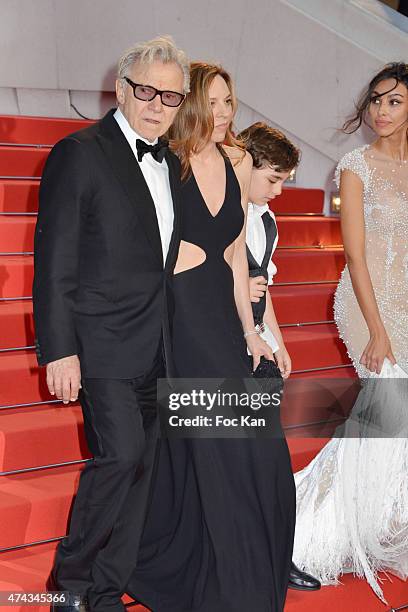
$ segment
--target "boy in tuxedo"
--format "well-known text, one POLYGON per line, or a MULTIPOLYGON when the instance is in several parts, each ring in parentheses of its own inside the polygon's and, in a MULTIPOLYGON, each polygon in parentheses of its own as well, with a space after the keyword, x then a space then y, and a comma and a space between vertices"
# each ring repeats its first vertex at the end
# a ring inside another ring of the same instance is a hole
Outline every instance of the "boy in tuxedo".
POLYGON ((271 258, 276 248, 278 240, 278 230, 274 213, 269 207, 269 203, 281 194, 283 184, 298 165, 300 158, 300 152, 283 133, 262 122, 257 122, 244 130, 238 135, 253 158, 253 166, 249 196, 246 243, 250 278, 250 293, 255 323, 262 331, 262 337, 273 349, 276 362, 284 378, 289 377, 291 370, 291 360, 284 344, 274 311, 268 288, 273 282, 277 269, 271 258))
MULTIPOLYGON (((268 287, 272 282, 277 269, 271 258, 276 248, 278 240, 278 230, 274 213, 269 207, 269 203, 281 194, 283 184, 300 162, 300 151, 283 133, 262 122, 257 122, 244 130, 238 135, 253 158, 253 167, 250 186, 246 236, 250 293, 255 323, 263 338, 272 348, 276 362, 284 379, 289 377, 291 370, 291 360, 283 340, 276 318, 268 287)), ((302 571, 292 563, 289 580, 289 588, 310 591, 318 590, 321 586, 318 580, 302 571)))

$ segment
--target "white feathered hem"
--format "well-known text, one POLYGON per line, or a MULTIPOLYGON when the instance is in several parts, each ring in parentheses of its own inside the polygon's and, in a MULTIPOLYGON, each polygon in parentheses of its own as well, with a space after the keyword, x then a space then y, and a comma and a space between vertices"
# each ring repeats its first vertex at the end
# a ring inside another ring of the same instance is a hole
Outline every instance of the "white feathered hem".
MULTIPOLYGON (((406 386, 405 380, 402 387, 394 386, 393 390, 398 394, 402 391, 405 397, 393 397, 392 419, 386 419, 386 426, 399 426, 398 437, 391 438, 355 437, 333 438, 305 469, 295 474, 297 494, 297 519, 293 558, 296 565, 318 578, 324 584, 339 584, 341 575, 351 572, 359 577, 364 577, 378 597, 387 604, 380 585, 379 572, 391 573, 406 581, 408 574, 408 428, 401 427, 408 417, 406 386)), ((372 422, 377 423, 373 410, 382 410, 381 426, 384 426, 384 400, 390 406, 389 386, 384 385, 375 390, 377 402, 373 402, 373 387, 370 388, 370 398, 361 393, 345 428, 356 429, 357 413, 371 411, 372 422)), ((391 375, 387 369, 387 379, 391 375)))

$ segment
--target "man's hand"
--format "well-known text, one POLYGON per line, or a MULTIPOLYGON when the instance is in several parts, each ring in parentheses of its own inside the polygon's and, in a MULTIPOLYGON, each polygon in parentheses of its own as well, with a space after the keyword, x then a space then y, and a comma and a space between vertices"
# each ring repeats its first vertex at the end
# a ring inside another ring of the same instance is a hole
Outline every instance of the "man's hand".
POLYGON ((81 386, 80 382, 81 380, 80 363, 77 355, 73 355, 48 363, 46 367, 47 379, 47 385, 51 395, 56 395, 57 399, 62 399, 64 404, 68 404, 70 400, 75 402, 78 398, 78 393, 81 386))
POLYGON ((249 277, 249 289, 251 303, 252 302, 258 303, 265 293, 267 289, 267 281, 264 276, 261 275, 256 277, 249 277))

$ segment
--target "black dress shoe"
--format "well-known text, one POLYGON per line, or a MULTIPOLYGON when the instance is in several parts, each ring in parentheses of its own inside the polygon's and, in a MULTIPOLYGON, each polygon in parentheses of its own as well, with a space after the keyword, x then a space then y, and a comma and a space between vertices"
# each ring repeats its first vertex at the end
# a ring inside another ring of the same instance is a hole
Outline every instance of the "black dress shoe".
POLYGON ((62 591, 58 584, 55 573, 53 568, 46 583, 46 588, 48 592, 54 592, 56 595, 56 602, 51 604, 50 609, 51 612, 89 612, 89 605, 86 597, 77 593, 66 591, 62 591), (65 595, 64 601, 61 601, 62 593, 66 594, 65 595))
POLYGON ((288 588, 297 590, 312 591, 318 590, 322 587, 320 581, 308 574, 302 571, 292 562, 291 567, 289 578, 288 588))
POLYGON ((50 611, 53 612, 89 612, 90 609, 88 603, 87 599, 83 597, 78 594, 67 592, 63 592, 68 594, 66 600, 63 604, 58 597, 56 603, 51 604, 50 611), (61 603, 57 603, 58 600, 61 603))

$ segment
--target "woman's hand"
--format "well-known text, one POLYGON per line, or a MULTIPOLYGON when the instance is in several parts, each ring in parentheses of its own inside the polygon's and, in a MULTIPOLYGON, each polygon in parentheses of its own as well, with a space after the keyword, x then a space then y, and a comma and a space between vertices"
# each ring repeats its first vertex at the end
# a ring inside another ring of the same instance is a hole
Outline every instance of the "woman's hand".
POLYGON ((257 334, 251 334, 246 337, 247 346, 253 358, 253 370, 255 371, 260 362, 261 355, 262 356, 269 360, 274 361, 274 356, 272 350, 266 342, 257 334))
POLYGON ((283 378, 287 379, 291 373, 292 367, 291 359, 284 344, 274 353, 276 363, 280 370, 283 378))
POLYGON ((264 276, 261 275, 256 277, 249 277, 249 288, 250 298, 251 302, 258 303, 265 293, 267 289, 267 281, 264 276))
POLYGON ((370 371, 380 374, 385 357, 387 357, 392 364, 393 365, 397 362, 393 354, 390 341, 385 329, 381 330, 371 334, 370 339, 361 356, 360 363, 366 367, 370 371))

